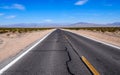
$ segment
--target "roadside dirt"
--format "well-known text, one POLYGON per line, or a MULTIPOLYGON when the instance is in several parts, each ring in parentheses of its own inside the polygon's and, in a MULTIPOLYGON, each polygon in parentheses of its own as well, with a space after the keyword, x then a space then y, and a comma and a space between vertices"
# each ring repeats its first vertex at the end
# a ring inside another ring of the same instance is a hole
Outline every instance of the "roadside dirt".
POLYGON ((13 33, 15 34, 11 33, 0 34, 0 61, 1 61, 8 58, 13 56, 18 53, 27 46, 37 40, 43 37, 50 32, 54 30, 43 30, 41 31, 33 32, 23 33, 19 34, 21 33, 13 33))
POLYGON ((96 31, 84 30, 66 30, 74 33, 75 33, 79 35, 85 36, 98 40, 111 44, 115 45, 120 47, 120 31, 116 32, 112 33, 114 32, 104 32, 106 33, 96 31))

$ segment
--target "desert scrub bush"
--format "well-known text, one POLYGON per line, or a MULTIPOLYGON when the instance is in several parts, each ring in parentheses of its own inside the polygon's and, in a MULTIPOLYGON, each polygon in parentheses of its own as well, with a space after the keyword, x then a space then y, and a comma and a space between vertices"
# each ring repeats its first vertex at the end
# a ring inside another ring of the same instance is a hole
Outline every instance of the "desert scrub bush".
POLYGON ((106 32, 106 31, 109 32, 115 32, 120 31, 120 27, 85 27, 81 28, 66 28, 64 29, 77 30, 89 30, 93 31, 106 32))
POLYGON ((21 33, 31 32, 34 31, 45 30, 52 29, 50 28, 0 28, 0 34, 9 32, 16 33, 16 32, 21 33))

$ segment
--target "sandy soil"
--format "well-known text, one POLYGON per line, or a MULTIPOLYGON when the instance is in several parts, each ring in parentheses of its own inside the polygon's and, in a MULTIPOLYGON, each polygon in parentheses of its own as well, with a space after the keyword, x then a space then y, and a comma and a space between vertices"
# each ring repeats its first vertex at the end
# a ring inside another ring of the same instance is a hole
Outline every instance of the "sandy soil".
POLYGON ((41 31, 33 32, 18 34, 20 33, 13 33, 15 34, 11 33, 0 34, 0 61, 1 61, 8 58, 13 56, 19 52, 27 46, 37 40, 43 37, 48 33, 54 30, 43 30, 41 31))
POLYGON ((115 45, 120 47, 120 31, 112 33, 113 32, 106 32, 104 33, 96 31, 84 30, 68 30, 66 31, 70 31, 77 34, 85 36, 98 40, 111 44, 115 45))

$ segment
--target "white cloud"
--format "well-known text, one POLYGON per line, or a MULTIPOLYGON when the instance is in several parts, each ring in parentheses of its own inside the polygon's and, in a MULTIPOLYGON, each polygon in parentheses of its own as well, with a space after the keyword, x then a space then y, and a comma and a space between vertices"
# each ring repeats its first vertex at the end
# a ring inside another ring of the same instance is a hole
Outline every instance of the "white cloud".
POLYGON ((13 8, 20 9, 21 10, 25 10, 25 7, 23 5, 19 4, 13 4, 13 8))
POLYGON ((13 4, 9 6, 1 6, 0 8, 7 9, 16 9, 21 10, 25 10, 25 6, 24 6, 21 4, 13 4))
POLYGON ((76 2, 75 5, 83 5, 89 1, 87 0, 80 0, 76 2))
POLYGON ((3 16, 4 14, 5 13, 0 13, 0 16, 3 16))
POLYGON ((49 19, 45 19, 44 22, 52 22, 54 20, 49 19))
POLYGON ((11 16, 7 16, 4 18, 8 19, 12 19, 16 17, 15 15, 9 15, 11 16))

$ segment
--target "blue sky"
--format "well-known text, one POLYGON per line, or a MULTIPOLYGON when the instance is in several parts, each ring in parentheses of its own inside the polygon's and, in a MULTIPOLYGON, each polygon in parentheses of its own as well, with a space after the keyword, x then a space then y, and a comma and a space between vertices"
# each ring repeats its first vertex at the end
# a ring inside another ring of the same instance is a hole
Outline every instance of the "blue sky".
POLYGON ((0 24, 6 24, 23 23, 71 23, 82 22, 99 23, 105 23, 120 22, 120 0, 0 0, 0 24))

